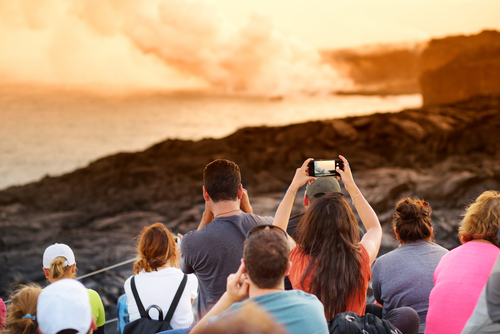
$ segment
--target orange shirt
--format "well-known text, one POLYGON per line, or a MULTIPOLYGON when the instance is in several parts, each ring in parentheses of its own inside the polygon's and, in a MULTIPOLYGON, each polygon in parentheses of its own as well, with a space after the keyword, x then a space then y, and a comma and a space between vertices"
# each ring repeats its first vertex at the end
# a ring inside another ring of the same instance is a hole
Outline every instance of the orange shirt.
MULTIPOLYGON (((366 293, 368 288, 368 284, 371 278, 371 271, 369 263, 369 256, 365 248, 360 244, 359 244, 361 251, 360 255, 361 259, 361 268, 363 276, 363 287, 356 296, 352 296, 347 302, 347 309, 344 311, 351 311, 361 315, 365 315, 366 301, 366 293)), ((292 264, 288 277, 294 289, 302 290, 309 293, 311 278, 312 280, 312 273, 308 275, 304 281, 304 287, 300 283, 302 275, 310 261, 310 257, 302 253, 298 247, 295 247, 290 254, 290 260, 292 264)))

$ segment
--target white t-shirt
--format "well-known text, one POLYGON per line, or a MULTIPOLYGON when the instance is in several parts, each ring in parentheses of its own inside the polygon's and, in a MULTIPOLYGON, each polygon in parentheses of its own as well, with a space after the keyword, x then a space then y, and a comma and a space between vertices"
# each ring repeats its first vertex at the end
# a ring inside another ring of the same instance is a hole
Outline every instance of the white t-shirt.
MULTIPOLYGON (((172 302, 176 292, 184 275, 180 269, 169 267, 158 271, 148 272, 141 272, 135 276, 135 282, 138 293, 144 307, 146 309, 151 305, 157 305, 162 309, 164 319, 172 302)), ((185 288, 171 321, 170 324, 174 329, 183 328, 187 328, 194 322, 191 300, 197 297, 198 293, 198 278, 193 274, 189 274, 185 288)), ((128 311, 131 322, 140 318, 140 314, 131 289, 131 276, 124 282, 124 287, 127 298, 128 311)), ((149 313, 152 319, 158 319, 158 311, 152 307, 149 313)))

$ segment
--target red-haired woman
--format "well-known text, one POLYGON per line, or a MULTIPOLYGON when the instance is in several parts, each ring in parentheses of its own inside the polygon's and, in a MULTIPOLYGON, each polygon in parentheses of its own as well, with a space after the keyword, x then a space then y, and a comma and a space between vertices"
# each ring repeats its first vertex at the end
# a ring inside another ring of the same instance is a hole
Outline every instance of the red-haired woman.
MULTIPOLYGON (((139 236, 139 243, 137 247, 138 259, 134 265, 133 271, 136 275, 134 279, 138 294, 145 309, 152 305, 156 305, 160 307, 165 317, 184 275, 179 268, 179 249, 171 232, 160 222, 144 228, 139 236)), ((196 275, 188 275, 188 279, 180 300, 169 324, 175 329, 180 328, 188 328, 194 321, 192 306, 193 299, 197 297, 198 283, 196 275)), ((141 318, 131 287, 132 275, 124 284, 130 320, 130 322, 141 318)), ((155 308, 151 308, 150 313, 151 319, 158 319, 158 313, 155 308)))

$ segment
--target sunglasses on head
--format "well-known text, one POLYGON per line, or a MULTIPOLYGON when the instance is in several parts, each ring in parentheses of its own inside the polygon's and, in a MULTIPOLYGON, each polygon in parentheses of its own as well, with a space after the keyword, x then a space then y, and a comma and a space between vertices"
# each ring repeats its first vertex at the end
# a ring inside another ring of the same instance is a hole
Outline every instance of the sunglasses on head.
POLYGON ((321 192, 319 193, 317 193, 313 195, 313 198, 319 198, 327 194, 333 194, 339 196, 343 196, 341 197, 345 196, 341 193, 333 193, 327 192, 329 193, 321 192))
POLYGON ((273 225, 269 225, 265 224, 266 225, 260 225, 256 226, 250 230, 248 232, 246 238, 248 239, 250 235, 263 230, 276 230, 282 233, 287 238, 288 236, 286 232, 281 228, 277 226, 273 225))

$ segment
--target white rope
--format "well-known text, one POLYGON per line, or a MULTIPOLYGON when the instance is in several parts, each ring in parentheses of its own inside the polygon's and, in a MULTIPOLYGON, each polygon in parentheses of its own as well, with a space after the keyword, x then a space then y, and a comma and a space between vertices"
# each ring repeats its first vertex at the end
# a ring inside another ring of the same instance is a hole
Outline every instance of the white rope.
MULTIPOLYGON (((109 270, 135 261, 136 259, 137 258, 133 258, 113 265, 96 271, 94 272, 89 273, 76 278, 78 280, 80 280, 109 270)), ((4 303, 6 304, 11 303, 11 300, 8 300, 4 303)), ((111 322, 115 321, 118 319, 113 319, 108 322, 111 322)))
POLYGON ((102 272, 104 272, 117 267, 133 262, 137 259, 135 258, 133 258, 108 267, 104 268, 88 274, 86 274, 76 278, 78 280, 92 276, 102 272))

